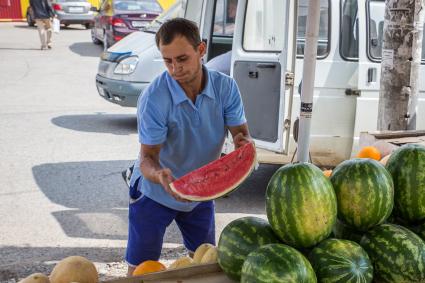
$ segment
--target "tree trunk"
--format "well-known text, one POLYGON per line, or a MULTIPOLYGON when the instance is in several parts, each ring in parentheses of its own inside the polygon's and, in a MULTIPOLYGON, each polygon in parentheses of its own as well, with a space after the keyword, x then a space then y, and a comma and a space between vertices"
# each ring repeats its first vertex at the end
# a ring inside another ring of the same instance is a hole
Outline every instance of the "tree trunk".
POLYGON ((424 21, 424 0, 386 0, 385 17, 383 37, 380 90, 378 118, 378 130, 408 130, 416 128, 416 114, 418 91, 418 75, 421 58, 422 40, 424 21))

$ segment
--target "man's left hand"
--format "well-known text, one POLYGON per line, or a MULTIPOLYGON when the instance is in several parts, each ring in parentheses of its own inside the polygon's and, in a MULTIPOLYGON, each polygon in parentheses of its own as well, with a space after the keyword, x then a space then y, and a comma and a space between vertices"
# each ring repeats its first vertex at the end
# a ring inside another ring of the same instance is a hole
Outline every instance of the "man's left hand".
POLYGON ((237 149, 242 146, 248 143, 254 143, 254 141, 249 137, 251 136, 246 136, 241 132, 237 134, 233 137, 234 146, 235 144, 235 149, 237 149))

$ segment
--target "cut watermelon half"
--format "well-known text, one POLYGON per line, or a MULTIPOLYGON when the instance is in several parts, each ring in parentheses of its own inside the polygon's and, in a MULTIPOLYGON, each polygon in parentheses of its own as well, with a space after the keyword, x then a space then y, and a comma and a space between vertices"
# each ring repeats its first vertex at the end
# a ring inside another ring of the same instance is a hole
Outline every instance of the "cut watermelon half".
POLYGON ((170 189, 182 198, 193 201, 205 201, 215 199, 227 194, 237 188, 250 174, 256 165, 256 152, 254 144, 248 143, 221 158, 191 172, 176 180, 170 184, 170 189))

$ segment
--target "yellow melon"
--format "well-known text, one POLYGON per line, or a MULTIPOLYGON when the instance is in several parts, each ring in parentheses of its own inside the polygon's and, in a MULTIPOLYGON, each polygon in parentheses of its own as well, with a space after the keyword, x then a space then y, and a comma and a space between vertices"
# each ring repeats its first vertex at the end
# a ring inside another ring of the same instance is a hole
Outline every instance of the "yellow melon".
POLYGON ((194 263, 201 263, 201 260, 204 255, 207 251, 209 249, 215 246, 211 245, 213 244, 207 243, 203 243, 205 244, 201 244, 196 250, 194 254, 193 259, 194 263))
POLYGON ((95 266, 92 262, 85 258, 80 256, 71 256, 62 260, 56 264, 50 275, 50 283, 67 283, 71 282, 88 283, 98 283, 98 273, 95 266))
POLYGON ((182 257, 174 261, 169 267, 169 269, 176 269, 186 267, 193 265, 193 259, 187 256, 183 257, 182 257))
POLYGON ((202 258, 200 263, 203 264, 211 263, 215 263, 217 262, 218 254, 217 249, 216 247, 212 247, 207 250, 202 258))
POLYGON ((49 277, 41 273, 35 273, 30 275, 18 282, 19 283, 50 283, 49 277))

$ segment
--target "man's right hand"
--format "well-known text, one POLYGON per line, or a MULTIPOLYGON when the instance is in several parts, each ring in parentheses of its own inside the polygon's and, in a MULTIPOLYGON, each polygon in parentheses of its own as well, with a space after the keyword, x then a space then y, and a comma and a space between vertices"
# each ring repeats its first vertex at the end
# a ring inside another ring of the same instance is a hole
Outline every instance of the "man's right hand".
POLYGON ((175 179, 172 174, 171 170, 167 168, 164 168, 157 171, 159 183, 160 183, 167 193, 168 193, 172 196, 177 200, 183 202, 189 202, 191 201, 182 198, 178 195, 172 191, 169 184, 173 182, 175 179))

